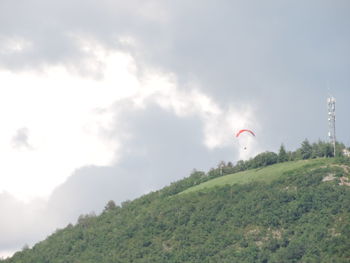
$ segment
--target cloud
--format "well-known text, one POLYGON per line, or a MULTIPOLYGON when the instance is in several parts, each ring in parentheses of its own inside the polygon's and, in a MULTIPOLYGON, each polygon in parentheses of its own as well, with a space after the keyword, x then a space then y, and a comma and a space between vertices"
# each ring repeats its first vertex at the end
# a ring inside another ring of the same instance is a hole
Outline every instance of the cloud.
POLYGON ((72 1, 62 1, 50 4, 42 0, 34 0, 16 5, 10 1, 1 1, 0 12, 0 36, 4 49, 0 55, 2 67, 16 71, 21 70, 27 70, 34 67, 38 68, 50 65, 70 64, 75 65, 80 64, 91 55, 87 52, 84 52, 76 41, 75 36, 82 35, 86 38, 90 37, 99 41, 112 48, 125 48, 125 39, 135 38, 139 34, 150 35, 144 31, 150 27, 158 31, 157 24, 164 23, 167 17, 160 1, 130 1, 126 2, 118 1, 113 2, 105 0, 98 2, 88 2, 76 0, 72 1))
POLYGON ((18 129, 15 135, 12 139, 12 144, 15 149, 22 149, 31 150, 32 148, 32 147, 29 143, 29 130, 25 127, 18 129))
MULTIPOLYGON (((107 165, 114 161, 118 146, 116 141, 110 140, 106 135, 112 115, 108 108, 114 101, 130 95, 138 88, 138 82, 132 71, 132 59, 126 54, 115 52, 111 52, 91 44, 91 52, 95 52, 95 58, 90 61, 90 65, 98 62, 104 70, 101 79, 89 78, 82 78, 80 74, 62 66, 47 66, 44 71, 35 70, 17 73, 1 70, 0 75, 6 89, 1 89, 0 108, 0 114, 3 128, 0 140, 0 155, 4 163, 1 168, 1 183, 0 190, 6 190, 24 200, 41 196, 48 196, 53 189, 62 182, 78 167, 86 165, 107 165), (62 164, 52 171, 58 162, 62 164), (114 70, 121 75, 114 76, 114 70), (18 184, 19 180, 23 184, 18 184)), ((99 67, 91 71, 97 72, 101 71, 99 67)))
MULTIPOLYGON (((64 65, 86 77, 101 78, 104 70, 95 53, 88 48, 82 48, 82 40, 90 39, 90 43, 94 41, 109 50, 126 52, 133 57, 139 76, 150 69, 175 74, 180 88, 186 90, 189 82, 196 82, 203 93, 227 107, 233 104, 243 108, 246 104, 253 105, 259 110, 257 118, 269 132, 261 134, 266 148, 277 149, 281 141, 294 149, 305 136, 311 139, 325 138, 327 128, 323 121, 324 100, 327 95, 326 83, 330 82, 335 96, 342 94, 341 90, 350 85, 349 74, 350 39, 347 33, 350 23, 348 16, 349 5, 348 1, 310 1, 306 4, 300 1, 269 1, 263 4, 258 1, 247 2, 233 1, 224 1, 214 4, 207 0, 199 6, 197 2, 179 1, 127 1, 99 1, 99 3, 78 1, 61 1, 50 5, 41 0, 33 0, 19 6, 11 1, 3 1, 1 8, 0 34, 4 48, 0 58, 3 67, 16 71, 32 68, 40 68, 50 65, 64 65), (299 132, 301 127, 314 131, 309 133, 299 132), (319 115, 312 126, 309 120, 319 115), (285 134, 289 132, 297 134, 292 138, 285 134), (286 119, 291 120, 280 125, 286 119), (295 103, 301 106, 295 108, 295 103)), ((342 136, 346 137, 345 131, 342 136)))

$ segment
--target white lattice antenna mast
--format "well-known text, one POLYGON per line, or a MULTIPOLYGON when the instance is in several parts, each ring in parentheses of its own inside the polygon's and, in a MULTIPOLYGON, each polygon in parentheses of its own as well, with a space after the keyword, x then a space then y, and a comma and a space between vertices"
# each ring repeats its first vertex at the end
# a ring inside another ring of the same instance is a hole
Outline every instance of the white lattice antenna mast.
POLYGON ((330 96, 329 96, 327 100, 328 112, 328 129, 329 127, 328 133, 328 137, 333 146, 333 152, 335 158, 336 152, 336 124, 335 105, 336 101, 334 97, 330 96))

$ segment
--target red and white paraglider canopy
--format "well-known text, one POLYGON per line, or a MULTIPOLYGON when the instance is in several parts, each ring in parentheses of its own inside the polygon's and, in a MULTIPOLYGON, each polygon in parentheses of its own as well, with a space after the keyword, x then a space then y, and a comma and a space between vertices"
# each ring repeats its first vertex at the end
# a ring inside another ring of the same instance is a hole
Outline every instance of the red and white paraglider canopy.
POLYGON ((255 133, 252 131, 247 129, 243 129, 239 131, 236 135, 236 137, 239 137, 241 133, 246 132, 248 132, 254 136, 255 136, 255 133))

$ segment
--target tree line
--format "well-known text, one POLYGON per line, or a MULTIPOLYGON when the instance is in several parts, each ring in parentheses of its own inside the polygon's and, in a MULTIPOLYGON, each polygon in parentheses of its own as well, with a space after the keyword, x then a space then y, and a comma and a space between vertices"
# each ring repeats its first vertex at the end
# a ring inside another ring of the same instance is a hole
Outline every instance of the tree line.
POLYGON ((336 142, 336 156, 334 156, 333 144, 319 140, 319 141, 311 144, 306 138, 301 144, 299 148, 294 151, 287 151, 282 143, 279 149, 278 153, 268 151, 261 153, 250 159, 245 161, 240 159, 234 166, 231 162, 226 163, 224 162, 219 163, 218 168, 212 169, 209 173, 217 175, 229 174, 241 171, 252 169, 259 168, 278 163, 281 163, 289 161, 307 160, 308 159, 321 158, 342 157, 344 154, 345 144, 336 142))

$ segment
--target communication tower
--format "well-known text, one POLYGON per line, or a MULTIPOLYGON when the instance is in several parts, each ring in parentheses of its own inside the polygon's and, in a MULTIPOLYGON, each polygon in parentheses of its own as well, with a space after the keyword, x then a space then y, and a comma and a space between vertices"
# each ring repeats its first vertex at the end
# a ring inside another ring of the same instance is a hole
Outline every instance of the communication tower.
POLYGON ((328 136, 330 143, 332 143, 333 147, 333 151, 334 157, 336 154, 336 126, 335 124, 336 120, 335 109, 335 105, 336 101, 334 97, 330 96, 327 98, 328 114, 328 136))

